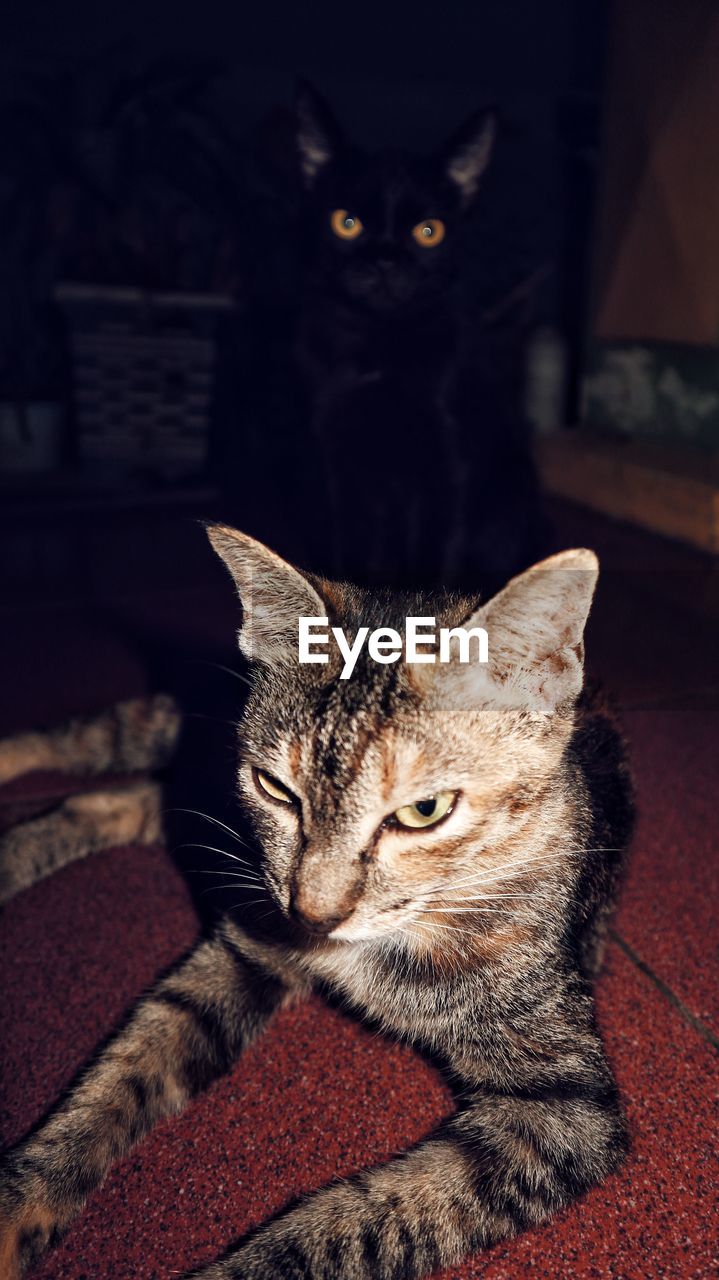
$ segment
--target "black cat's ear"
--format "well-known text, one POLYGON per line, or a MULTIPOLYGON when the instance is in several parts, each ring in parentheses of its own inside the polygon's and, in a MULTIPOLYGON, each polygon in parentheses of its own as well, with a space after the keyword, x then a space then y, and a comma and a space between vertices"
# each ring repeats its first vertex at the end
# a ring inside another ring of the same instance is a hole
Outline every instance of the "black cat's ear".
POLYGON ((302 78, 297 80, 295 96, 296 139, 302 177, 306 187, 311 187, 324 167, 334 158, 341 143, 341 131, 326 101, 310 83, 302 78))
POLYGON ((459 192, 462 207, 466 208, 474 199, 485 171, 490 161, 497 128, 497 119, 494 110, 484 110, 473 115, 457 132, 450 141, 444 152, 444 170, 446 176, 459 192))
POLYGON ((243 618, 238 637, 240 650, 249 660, 269 663, 297 661, 298 653, 299 617, 327 617, 327 606, 305 576, 260 542, 228 526, 217 524, 206 527, 212 547, 225 564, 232 577, 242 604, 243 618))

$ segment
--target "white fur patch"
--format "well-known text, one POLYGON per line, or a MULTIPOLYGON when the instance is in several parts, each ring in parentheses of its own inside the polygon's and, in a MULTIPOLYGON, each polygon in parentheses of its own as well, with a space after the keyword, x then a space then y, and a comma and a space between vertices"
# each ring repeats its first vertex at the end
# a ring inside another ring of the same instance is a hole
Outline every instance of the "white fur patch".
POLYGON ((496 130, 495 118, 490 116, 485 122, 478 134, 459 148, 448 164, 447 169, 448 178, 459 188, 464 203, 468 203, 476 194, 480 180, 488 165, 494 141, 496 130))

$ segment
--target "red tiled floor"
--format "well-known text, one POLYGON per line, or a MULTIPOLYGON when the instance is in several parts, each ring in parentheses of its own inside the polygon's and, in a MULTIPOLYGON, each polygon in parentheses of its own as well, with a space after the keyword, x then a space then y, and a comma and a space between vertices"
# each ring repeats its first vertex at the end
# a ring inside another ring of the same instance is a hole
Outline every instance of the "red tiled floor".
POLYGON ((0 957, 3 1016, 0 1034, 0 1122, 5 1143, 13 1142, 36 1121, 121 1018, 128 1006, 157 975, 193 943, 198 924, 187 889, 162 848, 149 846, 98 854, 86 863, 75 863, 17 898, 4 914, 0 934, 0 957))
POLYGON ((522 1276, 552 1277, 590 1277, 594 1280, 706 1280, 715 1275, 719 1259, 716 1232, 716 1192, 718 1169, 715 1138, 717 1092, 719 1088, 719 1055, 699 1037, 615 946, 611 948, 598 991, 599 1022, 627 1109, 633 1147, 625 1168, 549 1225, 493 1252, 488 1266, 478 1259, 458 1274, 466 1280, 517 1280, 522 1276))
POLYGON ((652 709, 625 717, 631 741, 639 798, 639 821, 615 927, 624 939, 685 1004, 719 1036, 719 859, 717 855, 716 775, 719 758, 719 711, 652 709))
MULTIPOLYGON (((408 1050, 387 1043, 316 1001, 284 1013, 239 1065, 179 1118, 163 1124, 112 1176, 68 1237, 37 1275, 44 1280, 163 1279, 214 1255, 234 1237, 279 1208, 290 1197, 391 1154, 421 1136, 449 1109, 448 1094, 433 1070, 408 1050)), ((463 1280, 512 1280, 523 1275, 635 1279, 658 1276, 703 1280, 716 1273, 714 1234, 716 1160, 713 1119, 719 1059, 622 953, 613 947, 599 993, 600 1024, 628 1106, 634 1149, 624 1170, 546 1227, 445 1273, 463 1280)), ((183 884, 163 852, 156 850, 118 850, 68 869, 20 898, 6 928, 0 981, 6 991, 4 1139, 13 1139, 41 1113, 156 971, 185 949, 194 934, 194 918, 183 884)))

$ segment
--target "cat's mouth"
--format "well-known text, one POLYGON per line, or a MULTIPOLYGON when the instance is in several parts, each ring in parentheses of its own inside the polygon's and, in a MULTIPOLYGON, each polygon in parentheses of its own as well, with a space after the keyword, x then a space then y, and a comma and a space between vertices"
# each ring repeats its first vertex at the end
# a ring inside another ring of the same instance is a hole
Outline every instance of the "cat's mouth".
POLYGON ((385 269, 378 268, 364 272, 348 272, 345 277, 345 286, 349 294, 354 300, 363 302, 374 310, 385 312, 410 304, 415 300, 417 290, 414 282, 403 272, 394 267, 385 269))

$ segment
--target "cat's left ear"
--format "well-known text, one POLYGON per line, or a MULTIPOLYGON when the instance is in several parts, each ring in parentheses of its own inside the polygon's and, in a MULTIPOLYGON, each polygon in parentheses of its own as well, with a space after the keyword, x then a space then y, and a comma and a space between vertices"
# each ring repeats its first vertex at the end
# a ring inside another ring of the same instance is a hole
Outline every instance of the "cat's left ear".
POLYGON ((296 84, 295 98, 296 138, 301 173, 306 187, 311 188, 321 171, 335 157, 342 143, 342 132, 332 112, 322 95, 306 80, 299 78, 296 84))
POLYGON ((481 180, 490 161, 497 129, 496 113, 490 109, 475 113, 454 135, 445 149, 443 157, 444 174, 458 191, 462 207, 467 208, 473 200, 479 188, 481 180))
POLYGON ((460 679, 462 698, 478 697, 546 716, 563 707, 570 707, 582 689, 584 653, 583 637, 598 577, 599 565, 593 550, 573 549, 553 555, 511 580, 507 586, 474 613, 463 625, 465 629, 482 628, 487 634, 488 661, 486 665, 453 665, 454 680, 460 679))
POLYGON ((206 527, 212 547, 225 564, 232 577, 242 604, 243 616, 238 638, 241 652, 251 661, 268 663, 279 662, 297 662, 299 616, 322 617, 327 615, 327 606, 304 574, 258 541, 226 525, 218 524, 206 527))

